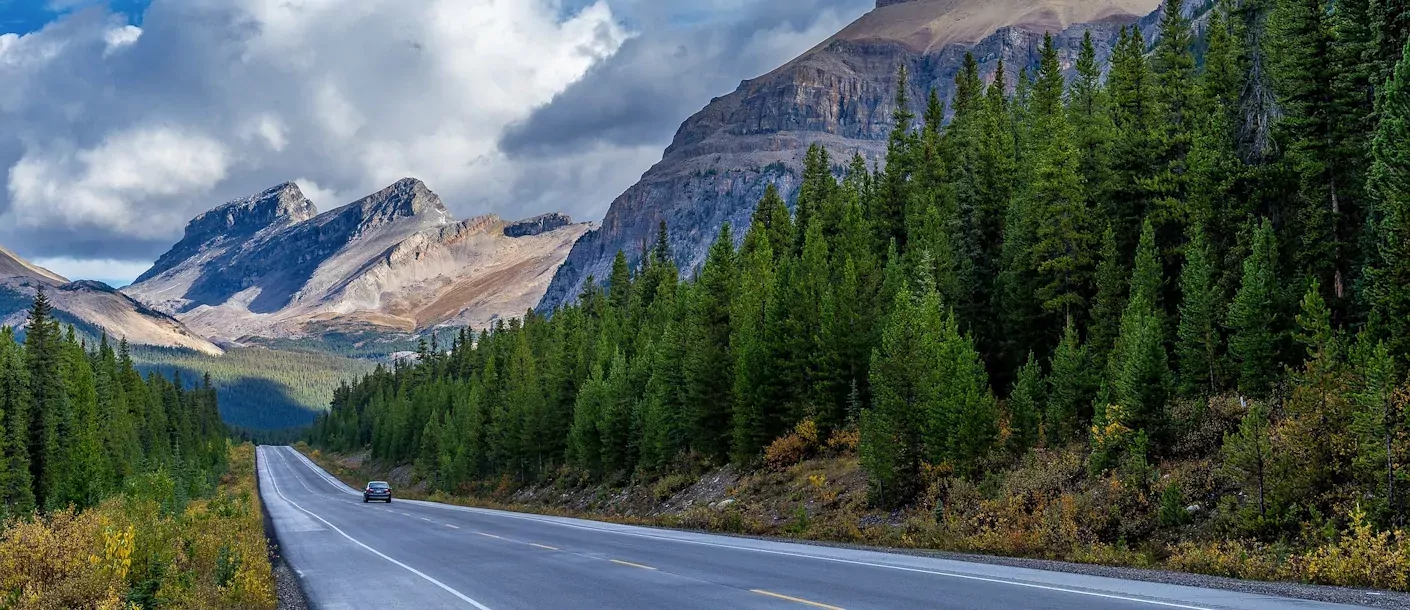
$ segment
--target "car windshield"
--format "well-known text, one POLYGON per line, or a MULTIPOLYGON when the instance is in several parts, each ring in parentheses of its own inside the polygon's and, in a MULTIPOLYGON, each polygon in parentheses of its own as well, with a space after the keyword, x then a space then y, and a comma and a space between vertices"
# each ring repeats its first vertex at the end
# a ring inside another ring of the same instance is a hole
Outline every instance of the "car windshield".
POLYGON ((379 482, 374 482, 369 484, 369 488, 376 489, 385 489, 389 487, 387 483, 379 482))

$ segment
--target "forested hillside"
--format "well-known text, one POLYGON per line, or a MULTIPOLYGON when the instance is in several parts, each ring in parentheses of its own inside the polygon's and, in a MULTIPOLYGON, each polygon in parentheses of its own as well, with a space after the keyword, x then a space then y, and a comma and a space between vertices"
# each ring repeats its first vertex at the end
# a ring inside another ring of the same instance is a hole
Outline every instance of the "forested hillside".
MULTIPOLYGON (((501 325, 477 337, 462 333, 448 354, 426 352, 420 364, 379 371, 336 393, 332 409, 310 432, 314 446, 407 463, 439 490, 463 490, 488 479, 531 483, 570 472, 615 484, 728 463, 749 468, 793 451, 802 437, 858 447, 873 507, 913 507, 942 521, 992 510, 1018 520, 977 518, 968 527, 989 531, 1070 520, 1077 510, 1104 511, 1101 522, 1080 519, 1084 544, 1135 545, 1227 538, 1281 544, 1268 558, 1325 544, 1340 532, 1392 531, 1410 514, 1410 384, 1410 50, 1405 47, 1410 11, 1394 0, 1222 0, 1198 41, 1177 0, 1170 0, 1153 48, 1136 29, 1123 34, 1105 76, 1089 38, 1070 83, 1049 38, 1037 74, 1021 74, 1016 91, 981 82, 972 56, 959 76, 954 100, 900 101, 884 170, 856 159, 842 169, 815 146, 794 209, 772 191, 761 200, 741 243, 726 225, 697 276, 679 279, 665 235, 637 270, 620 257, 605 285, 588 288, 577 305, 501 325), (1005 497, 1005 491, 1039 485, 1043 465, 1077 453, 1083 466, 1048 492, 1005 497), (1056 498, 1074 489, 1085 490, 1074 505, 1056 498)), ((1206 568, 1186 549, 1184 567, 1245 574, 1233 568, 1206 568)), ((1403 549, 1404 541, 1387 532, 1380 542, 1403 549)), ((1403 577, 1372 584, 1406 587, 1403 577)))
POLYGON ((258 430, 275 430, 304 427, 313 421, 316 414, 327 408, 335 388, 372 371, 374 366, 370 361, 307 349, 267 349, 260 347, 231 348, 222 356, 209 356, 190 351, 154 348, 138 348, 132 353, 138 370, 166 375, 178 374, 189 380, 196 380, 208 375, 219 399, 222 419, 230 426, 258 430))
POLYGON ((31 311, 24 344, 17 343, 10 328, 0 331, 0 461, 0 519, 27 516, 37 509, 47 511, 91 507, 143 475, 161 471, 172 478, 182 498, 209 491, 224 468, 227 453, 226 430, 219 417, 215 394, 207 380, 195 389, 186 389, 179 379, 172 380, 154 375, 143 378, 136 370, 125 342, 115 348, 103 338, 97 346, 80 342, 72 329, 65 331, 53 317, 47 298, 40 292, 31 311))

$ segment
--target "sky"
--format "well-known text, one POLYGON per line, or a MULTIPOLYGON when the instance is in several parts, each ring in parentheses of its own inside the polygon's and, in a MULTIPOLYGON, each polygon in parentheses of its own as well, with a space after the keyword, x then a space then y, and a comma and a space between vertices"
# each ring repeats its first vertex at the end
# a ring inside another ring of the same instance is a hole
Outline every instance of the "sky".
POLYGON ((336 208, 404 177, 422 178, 462 219, 490 212, 512 220, 560 210, 579 220, 600 220, 611 201, 658 161, 680 123, 711 101, 815 46, 874 6, 874 0, 0 0, 0 244, 67 277, 126 285, 176 242, 189 219, 226 201, 293 179, 321 210, 336 208))

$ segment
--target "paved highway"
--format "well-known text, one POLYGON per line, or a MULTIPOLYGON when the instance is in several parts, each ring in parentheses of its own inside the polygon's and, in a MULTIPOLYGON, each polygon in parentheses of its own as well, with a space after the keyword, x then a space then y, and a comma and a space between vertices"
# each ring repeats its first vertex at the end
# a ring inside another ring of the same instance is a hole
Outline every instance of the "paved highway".
POLYGON ((260 493, 279 537, 285 557, 299 575, 311 605, 318 609, 383 608, 511 610, 584 609, 908 609, 1209 609, 1266 610, 1287 608, 1328 610, 1347 606, 1224 591, 903 555, 632 527, 582 520, 518 514, 402 500, 364 505, 359 491, 349 488, 290 447, 259 447, 260 493))

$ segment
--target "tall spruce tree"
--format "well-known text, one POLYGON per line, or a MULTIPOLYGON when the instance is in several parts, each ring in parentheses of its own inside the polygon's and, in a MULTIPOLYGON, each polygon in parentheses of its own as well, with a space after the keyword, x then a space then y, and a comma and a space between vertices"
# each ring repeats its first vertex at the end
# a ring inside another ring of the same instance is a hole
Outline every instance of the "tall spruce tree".
POLYGON ((728 456, 732 432, 730 422, 733 406, 732 398, 735 357, 730 343, 731 327, 730 322, 738 279, 737 263, 732 234, 729 225, 725 223, 711 248, 698 280, 698 287, 693 291, 692 310, 687 328, 686 343, 690 348, 684 358, 687 408, 693 417, 692 446, 706 456, 721 462, 728 456))
POLYGON ((1220 299, 1210 245, 1200 225, 1192 225, 1192 236, 1185 249, 1186 260, 1180 282, 1182 298, 1176 344, 1180 374, 1180 391, 1185 397, 1207 396, 1219 389, 1219 366, 1222 341, 1219 331, 1220 323, 1219 314, 1224 309, 1220 299))
POLYGON ((1044 40, 1039 78, 1034 90, 1034 120, 1036 133, 1045 134, 1035 156, 1032 208, 1037 232, 1032 257, 1039 278, 1038 293, 1043 309, 1054 319, 1051 334, 1056 337, 1062 320, 1085 312, 1088 300, 1093 292, 1093 251, 1097 238, 1087 196, 1083 191, 1078 150, 1075 141, 1075 134, 1063 105, 1064 77, 1052 36, 1048 35, 1044 40))
POLYGON ((1405 367, 1405 358, 1410 357, 1410 292, 1404 288, 1410 285, 1410 45, 1406 45, 1403 59, 1395 67, 1394 76, 1381 91, 1378 103, 1380 124, 1373 142, 1373 162, 1367 187, 1375 203, 1378 220, 1372 228, 1376 243, 1375 262, 1368 274, 1368 299, 1371 305, 1373 326, 1387 341, 1392 354, 1401 360, 1400 366, 1405 367))
POLYGON ((1230 357, 1237 370, 1239 390, 1249 395, 1262 396, 1267 395, 1275 376, 1280 339, 1275 268, 1277 257, 1276 239, 1271 222, 1265 219, 1254 234, 1252 251, 1243 266, 1243 280, 1228 313, 1227 324, 1230 333, 1229 346, 1230 357))

